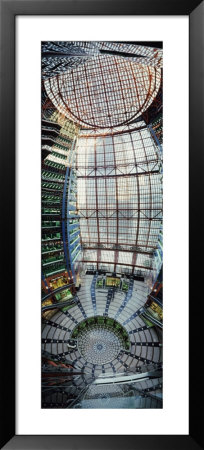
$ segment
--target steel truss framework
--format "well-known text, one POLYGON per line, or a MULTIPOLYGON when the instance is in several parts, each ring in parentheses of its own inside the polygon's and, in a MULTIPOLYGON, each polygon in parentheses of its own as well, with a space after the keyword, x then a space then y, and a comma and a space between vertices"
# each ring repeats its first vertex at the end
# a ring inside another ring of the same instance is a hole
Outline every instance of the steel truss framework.
POLYGON ((83 262, 93 263, 98 270, 105 264, 109 271, 122 272, 125 267, 129 267, 133 273, 139 269, 151 270, 154 268, 153 261, 154 252, 158 245, 158 241, 162 220, 162 159, 161 148, 156 143, 151 134, 151 130, 143 122, 139 122, 137 129, 121 130, 115 130, 111 133, 105 134, 93 132, 89 134, 85 131, 81 131, 78 141, 77 150, 78 200, 77 206, 80 214, 80 225, 83 250, 83 262))
POLYGON ((52 76, 46 79, 44 83, 47 94, 49 98, 58 110, 68 118, 83 126, 85 125, 91 128, 113 127, 128 123, 137 118, 147 110, 157 95, 161 84, 161 51, 141 46, 116 43, 70 43, 51 43, 42 46, 44 78, 52 70, 52 76))
POLYGON ((162 50, 138 45, 116 42, 44 42, 42 46, 42 69, 45 92, 43 103, 44 115, 58 115, 57 122, 63 118, 70 118, 76 126, 82 127, 77 140, 77 210, 80 216, 81 243, 83 251, 82 262, 93 264, 95 270, 106 266, 107 271, 122 272, 127 267, 133 275, 139 268, 146 272, 155 270, 154 259, 160 238, 162 219, 162 149, 155 131, 159 127, 157 123, 152 126, 152 121, 162 109, 162 50))

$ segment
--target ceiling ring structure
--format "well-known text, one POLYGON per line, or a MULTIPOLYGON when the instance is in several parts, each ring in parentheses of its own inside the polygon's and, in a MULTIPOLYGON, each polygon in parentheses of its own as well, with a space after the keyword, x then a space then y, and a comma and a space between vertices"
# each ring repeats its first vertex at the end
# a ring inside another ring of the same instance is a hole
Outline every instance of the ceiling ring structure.
POLYGON ((75 121, 80 125, 95 128, 115 127, 124 125, 137 118, 147 110, 157 95, 161 82, 161 69, 158 67, 148 66, 144 64, 139 64, 131 60, 117 56, 103 55, 96 55, 81 65, 48 79, 44 82, 47 95, 59 112, 68 118, 75 121))

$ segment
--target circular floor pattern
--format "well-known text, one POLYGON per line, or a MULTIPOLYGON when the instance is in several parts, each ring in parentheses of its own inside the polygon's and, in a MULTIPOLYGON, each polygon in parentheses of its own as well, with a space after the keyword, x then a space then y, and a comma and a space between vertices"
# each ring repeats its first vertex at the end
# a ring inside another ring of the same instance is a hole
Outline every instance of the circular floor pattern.
POLYGON ((116 358, 123 347, 123 341, 113 330, 109 330, 104 327, 100 328, 98 328, 97 325, 82 331, 78 337, 78 349, 80 353, 86 361, 95 364, 105 364, 112 361, 116 358))
MULTIPOLYGON (((97 314, 93 315, 93 306, 87 293, 92 284, 94 277, 87 275, 78 294, 80 302, 68 311, 58 311, 48 318, 43 320, 42 349, 60 362, 70 364, 77 370, 81 371, 81 376, 75 374, 66 387, 57 385, 48 391, 46 385, 43 389, 43 408, 149 408, 161 408, 161 400, 155 400, 151 397, 142 397, 136 401, 134 395, 128 398, 128 393, 131 388, 128 383, 127 389, 121 384, 122 391, 116 395, 110 391, 110 387, 93 385, 93 380, 99 377, 123 374, 128 371, 136 372, 148 367, 153 370, 162 364, 162 350, 159 336, 155 327, 149 327, 144 321, 143 316, 134 313, 138 311, 144 306, 147 296, 147 289, 144 283, 139 281, 134 281, 133 294, 125 304, 125 294, 116 293, 114 300, 110 305, 108 315, 106 309, 107 302, 104 302, 104 297, 96 289, 96 306, 97 314), (103 363, 109 351, 113 357, 118 345, 120 346, 120 352, 111 362, 103 363), (68 348, 67 343, 70 339, 79 340, 79 349, 68 348), (90 362, 80 354, 79 350, 89 357, 94 362, 90 362), (90 337, 93 326, 95 330, 92 336, 96 338, 90 341, 90 337), (108 333, 108 342, 101 337, 108 333), (84 315, 80 307, 80 303, 83 307, 84 315), (114 342, 115 349, 111 348, 114 342), (100 330, 99 335, 95 332, 100 330), (98 359, 100 363, 96 364, 98 359)), ((138 388, 145 390, 160 384, 160 378, 143 381, 138 388)), ((162 394, 161 387, 158 392, 162 394)))

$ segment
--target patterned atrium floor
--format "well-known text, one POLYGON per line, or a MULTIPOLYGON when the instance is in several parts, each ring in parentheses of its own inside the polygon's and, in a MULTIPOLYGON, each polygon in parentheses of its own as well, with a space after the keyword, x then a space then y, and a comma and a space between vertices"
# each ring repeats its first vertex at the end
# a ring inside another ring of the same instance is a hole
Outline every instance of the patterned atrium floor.
POLYGON ((115 332, 111 330, 107 330, 105 326, 100 328, 97 324, 90 329, 83 331, 80 335, 78 339, 78 348, 79 352, 84 359, 94 365, 103 365, 112 362, 118 355, 122 349, 122 341, 119 336, 117 336, 115 332))
POLYGON ((58 312, 49 320, 43 319, 42 349, 72 365, 78 372, 65 386, 53 394, 52 390, 46 389, 43 395, 43 407, 124 408, 136 408, 161 407, 160 397, 162 392, 161 377, 143 378, 143 380, 132 380, 124 384, 115 380, 118 374, 123 375, 147 372, 146 368, 151 366, 152 370, 156 370, 162 363, 162 347, 160 338, 156 327, 146 321, 142 315, 148 292, 148 286, 143 281, 135 281, 129 284, 129 290, 125 293, 118 289, 111 298, 109 289, 96 289, 95 275, 87 275, 82 278, 82 284, 78 294, 78 303, 65 312, 58 312), (105 376, 110 377, 110 382, 105 386, 102 381, 105 376), (74 338, 76 345, 70 347, 69 340, 74 338), (94 385, 94 380, 102 380, 99 386, 94 385))

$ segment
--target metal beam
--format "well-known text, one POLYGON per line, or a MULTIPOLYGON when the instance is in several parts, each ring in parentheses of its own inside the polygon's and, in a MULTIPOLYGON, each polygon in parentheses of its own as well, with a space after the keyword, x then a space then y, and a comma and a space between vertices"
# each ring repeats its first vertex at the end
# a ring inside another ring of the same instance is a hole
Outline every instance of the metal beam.
MULTIPOLYGON (((93 263, 91 264, 97 264, 97 261, 95 260, 88 260, 82 259, 81 262, 83 262, 87 264, 93 263)), ((135 266, 134 267, 137 268, 142 268, 146 270, 153 270, 153 268, 145 266, 137 265, 135 266)), ((114 261, 110 262, 112 261, 102 261, 100 262, 101 264, 114 265, 114 261)), ((126 266, 131 267, 132 267, 134 266, 132 264, 128 264, 124 262, 125 263, 119 263, 118 261, 117 265, 120 265, 126 267, 126 266)))
MULTIPOLYGON (((140 173, 132 173, 126 174, 120 173, 122 174, 117 174, 105 175, 107 174, 99 175, 95 175, 97 174, 91 175, 77 175, 77 178, 81 179, 82 178, 88 179, 101 178, 108 178, 129 177, 133 177, 131 176, 137 177, 147 175, 153 174, 152 175, 156 174, 160 174, 160 171, 158 170, 152 171, 144 171, 140 173)), ((98 169, 93 168, 93 170, 95 170, 96 171, 98 169)))

